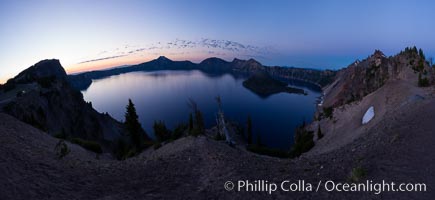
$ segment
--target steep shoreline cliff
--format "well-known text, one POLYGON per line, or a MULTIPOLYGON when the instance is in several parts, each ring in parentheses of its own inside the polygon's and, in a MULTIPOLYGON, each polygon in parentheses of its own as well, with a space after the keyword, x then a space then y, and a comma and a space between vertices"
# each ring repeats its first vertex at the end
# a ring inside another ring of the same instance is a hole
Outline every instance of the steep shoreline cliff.
POLYGON ((109 147, 112 141, 125 135, 124 125, 114 119, 107 114, 101 114, 92 108, 91 104, 84 101, 83 96, 80 91, 76 90, 69 85, 65 71, 58 60, 43 60, 25 70, 12 79, 9 80, 1 92, 3 97, 9 97, 4 99, 0 107, 6 113, 15 117, 20 120, 48 133, 53 136, 64 138, 79 138, 92 141, 96 141, 106 147, 109 147))

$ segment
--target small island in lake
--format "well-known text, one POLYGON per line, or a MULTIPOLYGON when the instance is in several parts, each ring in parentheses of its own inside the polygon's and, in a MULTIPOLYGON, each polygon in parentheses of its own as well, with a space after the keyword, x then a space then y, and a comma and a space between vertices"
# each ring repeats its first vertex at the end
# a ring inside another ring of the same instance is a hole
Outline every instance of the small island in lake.
POLYGON ((302 94, 306 95, 307 93, 302 89, 290 87, 289 88, 287 83, 277 80, 271 77, 268 73, 264 72, 258 72, 256 73, 255 73, 249 78, 243 82, 243 86, 248 89, 260 96, 263 97, 267 97, 274 94, 284 92, 291 93, 302 94))

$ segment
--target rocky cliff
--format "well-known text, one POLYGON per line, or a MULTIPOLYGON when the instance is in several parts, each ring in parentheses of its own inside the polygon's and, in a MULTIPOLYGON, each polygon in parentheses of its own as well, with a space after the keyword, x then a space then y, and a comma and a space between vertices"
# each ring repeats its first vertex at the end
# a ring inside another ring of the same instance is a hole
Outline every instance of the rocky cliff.
POLYGON ((413 82, 417 85, 419 73, 423 78, 431 79, 431 73, 432 69, 424 59, 423 53, 420 54, 415 47, 413 48, 408 48, 395 56, 387 57, 379 50, 377 50, 369 57, 361 61, 358 60, 338 72, 333 83, 324 88, 325 97, 323 106, 328 107, 336 107, 359 100, 383 86, 388 80, 401 79, 413 82))
POLYGON ((79 138, 98 142, 106 146, 111 141, 124 135, 124 129, 123 125, 112 118, 107 114, 101 114, 93 109, 91 103, 85 102, 81 93, 73 88, 69 85, 65 71, 58 60, 43 60, 25 70, 15 77, 7 82, 8 90, 3 89, 0 95, 3 100, 0 106, 3 111, 15 117, 20 120, 29 124, 54 136, 69 138, 79 138))
MULTIPOLYGON (((422 50, 418 51, 416 47, 406 49, 393 56, 388 57, 378 50, 372 55, 361 61, 357 61, 339 71, 334 82, 324 88, 324 101, 314 119, 307 129, 317 132, 319 128, 325 137, 317 140, 315 147, 307 154, 316 154, 323 153, 338 149, 358 140, 364 140, 368 134, 376 133, 378 137, 390 137, 391 141, 396 140, 398 136, 411 133, 422 132, 433 129, 429 123, 419 126, 415 126, 421 119, 417 116, 414 120, 410 118, 400 123, 396 121, 403 116, 409 116, 409 112, 416 116, 420 113, 414 111, 414 106, 424 110, 423 102, 434 102, 435 92, 434 88, 433 69, 426 61, 422 50), (363 123, 364 114, 371 108, 374 116, 369 122, 363 123), (411 130, 391 131, 401 128, 402 124, 406 124, 415 127, 411 130)), ((359 145, 368 145, 363 141, 359 141, 359 145)))

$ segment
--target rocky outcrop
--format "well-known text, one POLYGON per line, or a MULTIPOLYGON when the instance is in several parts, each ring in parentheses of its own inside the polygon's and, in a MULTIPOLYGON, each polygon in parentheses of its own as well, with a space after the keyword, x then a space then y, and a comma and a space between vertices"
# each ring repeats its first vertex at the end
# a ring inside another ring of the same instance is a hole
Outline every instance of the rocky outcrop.
POLYGON ((338 72, 333 83, 324 88, 325 97, 323 105, 326 107, 337 107, 349 103, 360 100, 365 96, 375 91, 384 85, 388 80, 401 79, 408 80, 417 83, 417 78, 419 73, 426 74, 422 76, 431 76, 427 73, 431 70, 428 64, 421 55, 417 52, 416 48, 411 48, 391 57, 386 57, 380 50, 376 50, 371 56, 361 61, 358 60, 338 72))
POLYGON ((50 78, 62 80, 66 79, 67 75, 65 71, 61 66, 59 60, 51 59, 53 60, 43 60, 39 62, 25 70, 20 73, 13 79, 15 83, 26 83, 43 79, 50 78))
POLYGON ((96 141, 107 146, 111 141, 124 135, 124 126, 112 118, 107 114, 101 114, 92 108, 91 103, 86 103, 83 99, 81 92, 72 88, 66 80, 67 76, 63 68, 58 60, 44 60, 25 70, 7 83, 14 84, 15 88, 2 94, 4 96, 12 96, 3 107, 3 111, 15 117, 20 120, 29 124, 54 136, 69 138, 81 138, 87 140, 96 141))
MULTIPOLYGON (((433 76, 431 69, 425 60, 422 51, 418 52, 416 48, 409 48, 393 56, 387 57, 379 50, 375 51, 374 54, 361 61, 357 61, 338 72, 336 80, 331 84, 324 88, 324 101, 311 124, 306 128, 312 131, 317 131, 319 128, 324 135, 323 139, 318 139, 314 148, 307 154, 318 154, 327 152, 338 149, 355 141, 375 132, 382 134, 390 133, 392 129, 396 129, 399 125, 394 121, 401 115, 407 115, 410 111, 412 106, 417 106, 424 101, 429 101, 433 102, 434 92, 433 87, 422 87, 418 84, 419 79, 426 78, 433 76), (383 127, 383 130, 377 130, 373 127, 383 127)), ((416 120, 408 120, 405 124, 412 124, 417 123, 416 120)))

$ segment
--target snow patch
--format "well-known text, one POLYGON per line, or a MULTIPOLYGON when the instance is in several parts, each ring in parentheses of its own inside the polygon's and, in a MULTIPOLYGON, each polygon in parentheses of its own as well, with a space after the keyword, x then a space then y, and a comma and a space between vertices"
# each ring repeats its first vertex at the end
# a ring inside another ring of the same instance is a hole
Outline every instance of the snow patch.
POLYGON ((375 115, 374 108, 372 105, 370 108, 369 106, 369 108, 364 115, 362 119, 362 124, 366 124, 373 119, 375 115))

